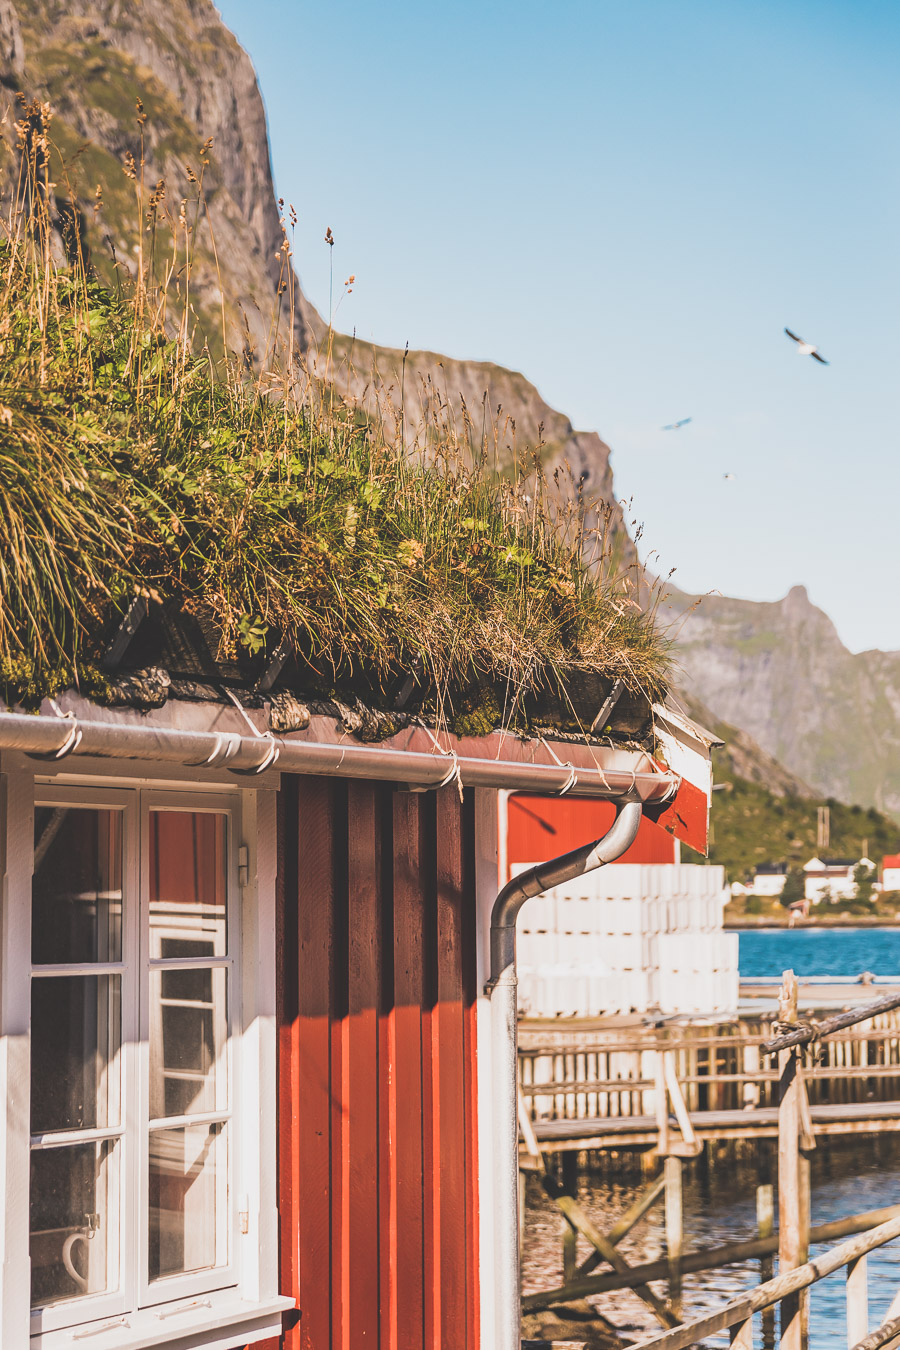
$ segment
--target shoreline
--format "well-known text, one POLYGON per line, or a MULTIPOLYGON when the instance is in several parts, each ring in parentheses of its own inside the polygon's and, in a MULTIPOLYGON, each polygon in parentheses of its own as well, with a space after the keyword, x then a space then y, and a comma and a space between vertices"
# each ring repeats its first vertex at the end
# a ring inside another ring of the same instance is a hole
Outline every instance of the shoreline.
POLYGON ((730 919, 726 917, 723 921, 724 931, 750 931, 760 929, 808 930, 823 929, 859 929, 876 928, 900 929, 900 917, 890 918, 860 915, 835 915, 813 920, 797 919, 792 925, 787 915, 783 919, 773 916, 751 915, 730 919))

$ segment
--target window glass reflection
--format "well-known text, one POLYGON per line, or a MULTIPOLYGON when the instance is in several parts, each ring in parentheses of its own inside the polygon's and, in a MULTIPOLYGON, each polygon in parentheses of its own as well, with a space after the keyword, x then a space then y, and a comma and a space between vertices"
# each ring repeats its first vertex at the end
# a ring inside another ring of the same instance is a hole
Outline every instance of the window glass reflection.
POLYGON ((150 1131, 149 1170, 149 1278, 153 1280, 171 1275, 211 1268, 227 1261, 227 1243, 224 1226, 226 1170, 224 1126, 200 1124, 179 1128, 167 1128, 150 1131))
POLYGON ((121 960, 122 948, 122 868, 123 822, 121 811, 56 806, 35 808, 34 863, 32 921, 32 959, 35 964, 46 964, 121 960))
POLYGON ((225 1074, 224 1049, 227 1035, 226 972, 223 968, 192 970, 152 970, 150 977, 150 1112, 152 1119, 212 1111, 224 1105, 216 1099, 225 1090, 225 1083, 217 1080, 225 1074))
POLYGON ((31 1133, 42 1133, 56 1130, 101 1128, 119 1123, 118 1051, 121 1037, 120 976, 97 976, 51 976, 32 979, 31 1028, 31 1133))
POLYGON ((151 956, 162 956, 162 944, 183 941, 207 944, 212 955, 221 956, 227 952, 226 884, 226 819, 224 814, 180 811, 152 811, 150 818, 150 900, 151 956))
POLYGON ((69 1147, 33 1150, 31 1160, 30 1231, 31 1299, 33 1307, 113 1290, 117 1284, 116 1258, 118 1243, 116 1234, 109 1229, 117 1213, 116 1172, 116 1144, 106 1141, 69 1147))

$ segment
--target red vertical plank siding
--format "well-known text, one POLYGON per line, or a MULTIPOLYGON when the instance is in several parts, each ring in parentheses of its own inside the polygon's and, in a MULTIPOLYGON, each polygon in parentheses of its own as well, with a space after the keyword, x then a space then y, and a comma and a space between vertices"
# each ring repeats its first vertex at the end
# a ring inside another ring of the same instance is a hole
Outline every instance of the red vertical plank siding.
POLYGON ((466 792, 462 806, 463 868, 462 943, 461 961, 464 1007, 464 1026, 463 1030, 464 1064, 466 1207, 466 1251, 463 1263, 466 1271, 467 1335, 465 1344, 468 1350, 481 1346, 480 1307, 478 1135, 477 1088, 477 967, 476 959, 477 925, 476 896, 475 795, 471 790, 466 792))
POLYGON ((342 1100, 344 1104, 342 1151, 344 1169, 341 1212, 342 1258, 340 1277, 342 1289, 341 1350, 361 1350, 379 1345, 379 1317, 378 1068, 378 1015, 380 998, 381 928, 381 886, 380 789, 371 784, 352 783, 349 788, 348 813, 348 994, 344 1033, 342 1100))
POLYGON ((299 845, 298 868, 299 1010, 298 1078, 299 1212, 299 1259, 300 1345, 303 1350, 328 1350, 331 1345, 332 1210, 331 1139, 333 1088, 331 1076, 331 1040, 333 1024, 333 943, 336 899, 334 857, 335 796, 339 785, 301 777, 298 790, 299 845))
POLYGON ((453 1346, 466 1322, 466 1263, 453 1257, 466 1249, 466 1181, 463 969, 462 924, 464 872, 460 802, 454 786, 437 793, 437 837, 435 919, 437 999, 432 1016, 431 1041, 433 1049, 433 1152, 435 1180, 432 1190, 436 1200, 433 1239, 437 1301, 434 1345, 453 1346))
POLYGON ((423 1346, 441 1345, 440 1323, 441 1311, 440 1268, 441 1261, 440 1110, 439 1090, 441 1053, 439 1037, 439 968, 437 896, 437 816, 435 794, 422 797, 420 804, 420 880, 423 929, 423 974, 421 1016, 422 1059, 423 1234, 423 1346))
POLYGON ((389 1015, 393 1026, 393 1053, 390 1089, 392 1100, 392 1198, 391 1251, 393 1322, 396 1350, 422 1350, 424 1339, 424 1315, 423 1140, 422 1009, 424 994, 424 937, 420 826, 423 794, 400 792, 394 794, 393 847, 393 1008, 389 1015))
POLYGON ((475 991, 474 814, 470 793, 464 806, 454 787, 435 794, 407 793, 379 784, 284 777, 279 806, 279 1174, 282 1289, 298 1298, 299 1320, 282 1338, 287 1350, 478 1350, 477 1208, 474 1011, 475 991))

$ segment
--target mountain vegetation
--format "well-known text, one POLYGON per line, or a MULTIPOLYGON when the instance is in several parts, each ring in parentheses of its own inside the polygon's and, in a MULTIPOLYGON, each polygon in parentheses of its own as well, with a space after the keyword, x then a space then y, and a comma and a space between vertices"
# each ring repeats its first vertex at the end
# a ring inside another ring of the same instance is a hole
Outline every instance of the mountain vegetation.
MULTIPOLYGON (((353 471, 358 485, 372 445, 359 438, 359 424, 380 427, 380 456, 391 446, 418 455, 418 471, 436 459, 433 413, 439 409, 462 475, 486 460, 507 485, 495 503, 500 515, 540 496, 570 550, 589 542, 606 577, 635 572, 637 523, 626 519, 615 499, 608 448, 595 433, 578 432, 521 374, 490 364, 372 346, 330 331, 303 293, 293 265, 290 203, 275 201, 264 108, 250 60, 223 24, 212 0, 146 0, 128 7, 115 0, 0 0, 0 96, 11 108, 1 132, 14 150, 14 125, 36 99, 44 119, 51 110, 53 151, 46 175, 57 261, 74 228, 87 272, 117 300, 149 272, 166 299, 159 345, 151 351, 168 380, 176 341, 199 385, 200 354, 206 352, 213 372, 230 352, 245 383, 275 365, 283 372, 303 367, 316 385, 331 388, 345 434, 363 455, 353 471), (165 231, 181 241, 171 256, 160 246, 165 231)), ((748 788, 715 794, 716 851, 740 869, 802 834, 800 819, 822 795, 900 813, 900 656, 878 653, 850 656, 825 618, 798 589, 777 605, 673 595, 669 634, 679 646, 681 691, 700 702, 699 721, 722 719, 745 730, 730 732, 724 773, 748 788), (740 805, 758 833, 748 854, 729 846, 726 816, 740 805), (798 827, 775 827, 795 810, 798 827)), ((266 608, 284 578, 235 576, 217 643, 271 642, 286 617, 266 608)), ((211 442, 191 464, 178 462, 165 492, 145 461, 140 491, 156 490, 184 528, 184 501, 171 496, 200 469, 211 478, 218 453, 233 457, 211 442)), ((128 343, 120 314, 99 292, 91 292, 95 346, 128 343)), ((0 163, 6 194, 16 190, 17 158, 10 153, 0 163)), ((118 562, 103 583, 118 597, 118 562)), ((307 408, 309 438, 322 407, 307 408)), ((53 621, 66 627, 64 600, 53 621)), ((20 660, 45 661, 39 648, 20 660)), ((353 604, 341 588, 339 607, 353 604)), ((341 496, 341 510, 359 505, 341 496)))
MULTIPOLYGON (((900 852, 900 824, 875 808, 852 805, 822 795, 785 770, 752 742, 747 733, 707 715, 706 723, 725 743, 713 754, 715 787, 711 804, 709 862, 724 866, 729 881, 749 882, 758 863, 786 863, 796 871, 819 852, 817 844, 818 807, 829 807, 830 841, 825 852, 832 857, 860 858, 866 851, 876 863, 886 853, 900 852)), ((685 703, 691 715, 703 721, 703 706, 689 699, 685 703)), ((700 859, 684 849, 684 861, 700 859)))
POLYGON ((164 219, 159 187, 143 196, 144 165, 136 163, 143 269, 106 287, 91 269, 75 227, 60 232, 68 256, 58 261, 57 207, 48 172, 59 153, 50 136, 48 110, 35 102, 23 106, 9 153, 20 168, 0 254, 0 489, 6 526, 0 544, 0 686, 8 701, 33 702, 72 683, 101 698, 105 692, 98 664, 110 632, 139 593, 179 606, 205 630, 222 659, 289 646, 312 679, 388 706, 398 682, 413 671, 432 715, 455 726, 481 704, 488 724, 524 725, 534 696, 563 708, 575 731, 580 723, 568 689, 588 677, 608 687, 618 678, 649 702, 665 692, 669 657, 649 610, 635 602, 633 580, 600 552, 589 568, 581 524, 560 513, 530 463, 513 479, 496 473, 484 455, 474 459, 438 406, 432 409, 412 452, 386 415, 375 419, 290 361, 255 374, 245 361, 193 345, 189 326, 194 244, 206 220, 202 168, 195 175, 195 190, 174 222, 164 219), (181 228, 189 213, 197 228, 181 228))

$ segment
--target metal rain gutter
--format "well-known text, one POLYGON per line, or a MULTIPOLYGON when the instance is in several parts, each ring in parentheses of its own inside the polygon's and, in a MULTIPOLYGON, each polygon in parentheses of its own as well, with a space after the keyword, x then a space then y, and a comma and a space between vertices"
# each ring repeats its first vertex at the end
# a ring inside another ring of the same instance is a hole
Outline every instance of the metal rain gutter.
POLYGON ((512 879, 497 895, 492 911, 490 936, 491 976, 487 989, 491 998, 492 1078, 492 1127, 494 1147, 495 1264, 494 1271, 495 1320, 494 1350, 518 1350, 521 1342, 521 1310, 518 1221, 517 1016, 516 919, 525 900, 619 858, 635 840, 644 810, 638 800, 620 805, 610 830, 600 839, 534 867, 512 879))
POLYGON ((459 756, 454 753, 409 751, 383 746, 291 740, 268 735, 247 735, 84 720, 71 716, 40 716, 0 711, 0 749, 17 750, 39 759, 58 761, 70 756, 144 760, 200 768, 223 769, 250 776, 275 768, 289 772, 398 782, 423 789, 438 788, 453 782, 470 787, 500 788, 553 795, 565 792, 577 796, 660 803, 673 799, 681 780, 676 774, 654 770, 584 768, 558 763, 541 763, 459 756))

